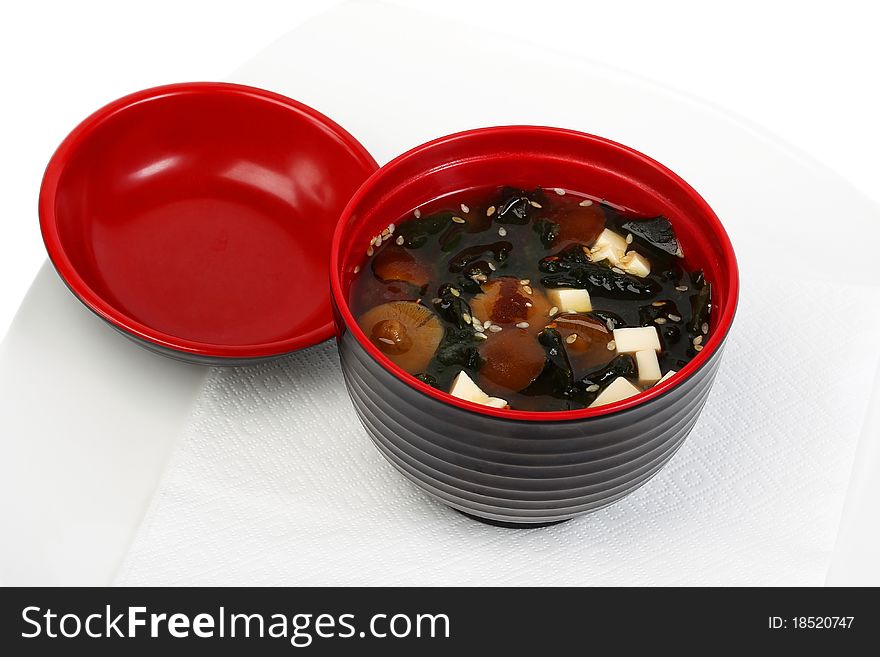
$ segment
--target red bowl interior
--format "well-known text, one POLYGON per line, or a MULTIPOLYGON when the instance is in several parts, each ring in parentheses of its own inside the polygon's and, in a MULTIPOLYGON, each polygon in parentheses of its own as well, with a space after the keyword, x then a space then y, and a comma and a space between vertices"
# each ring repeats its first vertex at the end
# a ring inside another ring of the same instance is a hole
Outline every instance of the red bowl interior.
POLYGON ((115 101, 83 121, 61 145, 48 165, 41 190, 40 213, 44 240, 55 267, 76 295, 103 318, 136 336, 173 349, 206 356, 240 358, 278 355, 325 340, 334 332, 327 286, 330 240, 341 210, 358 187, 378 165, 355 139, 327 117, 289 98, 251 87, 217 83, 188 83, 148 89, 115 101))
POLYGON ((686 182, 658 162, 630 148, 596 136, 556 128, 529 126, 511 126, 479 129, 444 137, 413 149, 381 168, 362 185, 345 209, 334 234, 331 257, 331 289, 342 321, 372 357, 410 386, 450 404, 488 415, 525 420, 562 420, 602 415, 619 411, 664 394, 703 365, 724 340, 732 322, 738 296, 738 274, 735 256, 726 232, 710 207, 686 182), (702 350, 676 376, 632 398, 596 408, 572 411, 536 412, 494 409, 455 398, 419 381, 394 364, 368 340, 358 326, 346 302, 355 267, 364 263, 365 251, 372 236, 417 207, 446 194, 471 188, 506 184, 524 187, 561 187, 597 196, 647 215, 663 214, 672 221, 690 266, 704 269, 713 286, 710 336, 702 350))

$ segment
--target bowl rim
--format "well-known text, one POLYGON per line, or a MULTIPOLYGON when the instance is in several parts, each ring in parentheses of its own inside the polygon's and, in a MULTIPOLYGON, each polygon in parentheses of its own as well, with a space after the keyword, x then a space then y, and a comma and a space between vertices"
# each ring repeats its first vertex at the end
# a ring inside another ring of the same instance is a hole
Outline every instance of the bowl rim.
POLYGON ((281 94, 253 86, 224 82, 197 81, 166 84, 137 91, 112 101, 95 111, 79 123, 58 146, 46 167, 41 184, 38 206, 41 233, 50 261, 71 292, 95 314, 115 327, 135 337, 171 350, 197 356, 236 360, 279 356, 323 342, 334 335, 333 316, 325 324, 291 337, 264 343, 244 344, 219 344, 184 338, 158 330, 137 320, 107 301, 81 277, 66 252, 58 230, 55 205, 60 179, 72 158, 86 139, 101 125, 115 116, 141 103, 168 97, 187 95, 232 95, 278 106, 293 112, 301 118, 321 126, 334 134, 354 159, 373 173, 379 165, 362 144, 339 124, 311 107, 281 94))
POLYGON ((539 422, 579 420, 616 414, 650 402, 666 394, 689 379, 719 351, 731 327, 738 303, 739 289, 739 272, 736 257, 728 235, 719 218, 698 192, 672 170, 650 157, 630 147, 606 138, 576 130, 540 125, 504 125, 470 129, 437 138, 415 147, 396 157, 376 171, 363 183, 348 202, 335 228, 331 249, 330 278, 334 307, 345 325, 362 348, 384 369, 408 386, 447 405, 480 415, 515 421, 539 422), (665 175, 680 188, 701 211, 721 249, 722 257, 728 262, 731 275, 724 283, 726 303, 709 338, 698 353, 685 366, 669 379, 627 399, 593 408, 564 411, 531 411, 493 408, 458 398, 422 382, 395 364, 369 341, 353 316, 342 288, 340 272, 340 254, 345 243, 345 226, 364 196, 390 172, 400 167, 412 158, 432 149, 455 142, 463 142, 486 133, 496 133, 513 138, 524 133, 554 135, 604 145, 628 157, 637 159, 665 175))

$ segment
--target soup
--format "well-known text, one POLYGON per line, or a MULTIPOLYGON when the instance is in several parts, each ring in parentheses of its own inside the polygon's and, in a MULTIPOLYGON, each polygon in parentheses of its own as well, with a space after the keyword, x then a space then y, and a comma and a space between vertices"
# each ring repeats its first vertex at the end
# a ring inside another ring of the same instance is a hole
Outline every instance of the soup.
POLYGON ((356 269, 348 303, 366 337, 392 361, 417 379, 459 398, 492 407, 536 411, 572 410, 599 406, 631 397, 671 377, 700 351, 710 332, 711 284, 700 269, 691 269, 670 221, 663 216, 642 216, 611 202, 561 188, 527 190, 507 187, 470 190, 438 199, 393 222, 365 246, 365 262, 356 269))

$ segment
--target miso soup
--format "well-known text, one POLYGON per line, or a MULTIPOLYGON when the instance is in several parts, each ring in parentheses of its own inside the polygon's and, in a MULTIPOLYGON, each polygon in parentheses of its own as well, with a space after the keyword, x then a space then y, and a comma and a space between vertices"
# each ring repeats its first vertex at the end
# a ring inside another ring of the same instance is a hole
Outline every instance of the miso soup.
POLYGON ((412 376, 454 396, 488 406, 534 411, 570 410, 598 406, 630 397, 672 376, 700 351, 710 332, 711 284, 700 270, 691 269, 670 220, 662 216, 642 216, 610 202, 562 188, 519 189, 508 187, 471 190, 439 199, 396 219, 364 246, 365 260, 357 269, 348 301, 362 331, 382 353, 412 376))

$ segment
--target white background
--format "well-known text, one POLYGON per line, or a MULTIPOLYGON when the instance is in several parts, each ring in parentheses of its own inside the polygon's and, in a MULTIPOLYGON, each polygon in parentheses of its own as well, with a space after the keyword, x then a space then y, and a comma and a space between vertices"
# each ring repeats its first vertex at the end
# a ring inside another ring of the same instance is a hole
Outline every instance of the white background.
MULTIPOLYGON (((396 0, 392 3, 412 6, 591 59, 632 72, 709 101, 761 124, 834 169, 880 202, 880 93, 877 82, 880 42, 876 34, 880 8, 875 2, 797 2, 741 0, 735 3, 664 1, 597 2, 445 0, 441 3, 396 0)), ((0 188, 3 204, 0 214, 0 336, 5 332, 44 255, 35 205, 43 169, 55 147, 77 122, 106 102, 137 89, 174 81, 223 79, 240 64, 306 18, 338 4, 340 0, 219 0, 126 2, 62 1, 20 2, 4 9, 0 29, 0 62, 3 84, 0 100, 0 188)))

